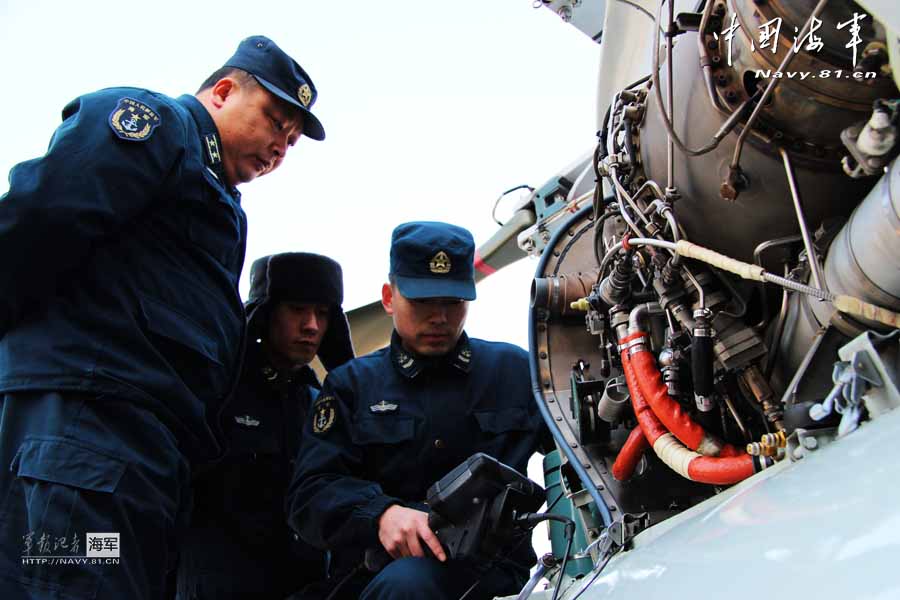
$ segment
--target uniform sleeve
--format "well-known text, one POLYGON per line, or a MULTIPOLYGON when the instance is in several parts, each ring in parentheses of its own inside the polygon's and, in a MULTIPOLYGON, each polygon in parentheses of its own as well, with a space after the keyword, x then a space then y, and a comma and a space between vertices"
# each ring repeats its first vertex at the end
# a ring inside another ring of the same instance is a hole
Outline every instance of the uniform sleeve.
POLYGON ((315 400, 304 425, 294 472, 287 498, 287 512, 290 525, 308 543, 320 549, 335 549, 347 546, 369 548, 378 546, 377 521, 383 512, 392 504, 403 504, 402 500, 386 495, 378 484, 363 478, 363 462, 362 449, 353 443, 348 420, 354 401, 352 391, 338 383, 333 375, 328 375, 321 395, 315 400))
POLYGON ((93 247, 118 233, 150 204, 178 165, 186 134, 184 125, 175 112, 154 95, 138 90, 126 90, 134 97, 133 101, 159 117, 159 124, 149 126, 149 134, 138 140, 119 139, 110 123, 123 96, 106 91, 80 97, 63 109, 63 122, 53 135, 47 152, 43 157, 20 163, 10 171, 8 192, 0 198, 0 336, 19 319, 25 309, 54 293, 90 254, 93 247))

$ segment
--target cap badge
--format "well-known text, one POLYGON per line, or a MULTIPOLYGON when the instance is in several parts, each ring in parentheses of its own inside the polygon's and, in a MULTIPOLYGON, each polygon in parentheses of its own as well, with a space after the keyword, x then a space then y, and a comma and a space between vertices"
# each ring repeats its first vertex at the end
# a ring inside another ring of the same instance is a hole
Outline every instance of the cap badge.
POLYGON ((451 268, 451 262, 449 256, 444 251, 440 251, 430 260, 429 267, 431 272, 437 274, 446 274, 450 272, 451 268))
POLYGON ((312 98, 312 92, 310 87, 308 84, 304 84, 299 87, 297 94, 300 101, 304 107, 308 107, 312 98))

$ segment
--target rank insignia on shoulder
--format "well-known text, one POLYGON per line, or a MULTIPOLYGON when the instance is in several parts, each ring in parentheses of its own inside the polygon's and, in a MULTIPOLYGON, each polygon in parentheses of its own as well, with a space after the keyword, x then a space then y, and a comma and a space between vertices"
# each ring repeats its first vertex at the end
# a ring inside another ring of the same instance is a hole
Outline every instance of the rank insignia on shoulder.
POLYGON ((395 411, 398 409, 398 405, 392 403, 388 403, 383 400, 381 402, 370 406, 370 411, 373 413, 382 413, 395 411))
POLYGON ((314 433, 325 433, 333 426, 336 414, 334 403, 335 399, 334 396, 325 396, 316 400, 312 408, 312 416, 313 420, 312 424, 314 433))
POLYGON ((121 139, 131 141, 146 141, 161 123, 161 117, 157 112, 147 105, 131 98, 125 97, 120 99, 109 117, 109 124, 114 133, 121 139))

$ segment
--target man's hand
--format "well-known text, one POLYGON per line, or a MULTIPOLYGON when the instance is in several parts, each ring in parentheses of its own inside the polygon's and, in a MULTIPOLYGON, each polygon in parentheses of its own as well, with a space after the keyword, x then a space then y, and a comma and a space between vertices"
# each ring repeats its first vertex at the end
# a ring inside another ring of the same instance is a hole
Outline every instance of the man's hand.
POLYGON ((378 523, 378 533, 381 544, 392 558, 396 559, 404 557, 426 557, 421 542, 424 542, 438 560, 442 562, 446 561, 446 555, 438 539, 428 524, 428 513, 396 505, 392 505, 380 517, 378 523))

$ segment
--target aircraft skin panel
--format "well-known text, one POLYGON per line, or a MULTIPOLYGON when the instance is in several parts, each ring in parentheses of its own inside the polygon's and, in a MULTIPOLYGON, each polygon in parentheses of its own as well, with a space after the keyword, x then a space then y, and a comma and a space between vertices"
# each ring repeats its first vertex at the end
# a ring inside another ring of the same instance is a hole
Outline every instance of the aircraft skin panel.
MULTIPOLYGON (((727 598, 731 600, 758 600, 765 597, 802 598, 815 589, 815 600, 877 599, 900 598, 900 577, 897 572, 900 555, 900 503, 898 497, 900 462, 896 460, 896 441, 900 436, 900 411, 896 410, 794 463, 785 461, 635 537, 635 549, 616 555, 579 600, 618 599, 666 599, 727 598)), ((559 596, 570 600, 592 575, 588 575, 559 596)), ((545 591, 531 598, 551 598, 545 591)))

